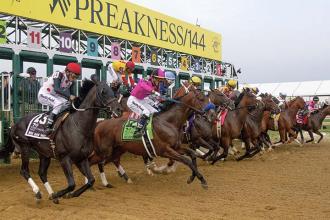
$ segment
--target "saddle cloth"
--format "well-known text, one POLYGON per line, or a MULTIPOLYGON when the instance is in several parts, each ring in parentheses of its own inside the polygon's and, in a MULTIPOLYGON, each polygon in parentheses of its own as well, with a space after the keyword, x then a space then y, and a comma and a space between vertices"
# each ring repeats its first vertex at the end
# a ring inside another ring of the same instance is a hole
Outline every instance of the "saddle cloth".
POLYGON ((303 115, 298 113, 296 116, 296 122, 299 124, 306 125, 308 123, 308 119, 309 115, 303 115))
MULTIPOLYGON (((138 121, 141 116, 135 113, 131 113, 127 120, 123 125, 122 131, 122 135, 121 136, 123 141, 132 141, 141 140, 141 137, 139 137, 135 138, 133 134, 134 134, 137 129, 138 121)), ((149 122, 148 120, 148 124, 146 126, 146 131, 148 134, 150 139, 153 139, 153 134, 152 121, 153 117, 151 115, 149 122)))
POLYGON ((226 110, 222 110, 218 113, 217 118, 215 124, 216 122, 217 133, 217 137, 220 138, 221 136, 221 131, 223 124, 224 126, 225 119, 227 115, 228 111, 228 109, 224 109, 226 110))
MULTIPOLYGON (((41 113, 32 118, 29 124, 25 133, 25 136, 34 138, 39 139, 47 140, 51 139, 49 137, 54 135, 55 132, 54 132, 51 134, 47 134, 46 123, 47 123, 48 115, 44 113, 41 113)), ((67 117, 69 114, 69 112, 64 112, 61 114, 56 118, 53 126, 54 130, 56 131, 61 124, 67 117)))
POLYGON ((32 119, 29 124, 25 133, 25 137, 26 136, 34 138, 39 139, 49 140, 49 139, 46 132, 46 124, 48 117, 48 115, 44 113, 40 114, 39 114, 32 118, 32 119))
POLYGON ((271 117, 274 121, 274 129, 277 130, 278 130, 278 123, 280 115, 280 113, 278 114, 272 114, 271 117))
POLYGON ((156 151, 152 142, 153 137, 153 133, 152 122, 153 117, 151 116, 146 127, 145 131, 143 135, 139 137, 134 137, 134 134, 137 128, 138 122, 138 118, 139 120, 140 116, 132 113, 129 117, 128 119, 123 125, 121 139, 122 137, 122 141, 140 141, 142 140, 144 147, 150 159, 151 158, 157 157, 156 151))

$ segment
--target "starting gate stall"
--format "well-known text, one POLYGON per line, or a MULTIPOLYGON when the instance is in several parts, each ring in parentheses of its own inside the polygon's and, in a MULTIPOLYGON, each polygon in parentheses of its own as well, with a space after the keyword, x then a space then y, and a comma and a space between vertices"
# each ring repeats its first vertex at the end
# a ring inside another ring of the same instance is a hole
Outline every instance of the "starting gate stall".
MULTIPOLYGON (((82 65, 84 75, 84 68, 93 69, 101 80, 107 80, 107 66, 116 60, 132 61, 136 63, 135 79, 147 76, 153 69, 161 67, 176 74, 176 86, 179 86, 182 80, 188 80, 193 74, 201 77, 207 88, 213 88, 236 76, 231 64, 222 62, 221 53, 221 35, 219 34, 128 2, 120 0, 114 0, 110 2, 105 0, 2 0, 0 10, 0 69, 2 59, 12 60, 13 74, 2 74, 0 78, 1 82, 1 99, 0 148, 4 141, 4 135, 10 124, 16 121, 26 113, 46 110, 36 102, 37 86, 32 88, 26 83, 27 77, 22 76, 23 68, 23 62, 41 63, 46 66, 45 76, 49 76, 55 71, 54 67, 64 66, 69 62, 76 62, 82 65)), ((41 87, 45 79, 41 77, 37 80, 41 87)), ((80 78, 75 86, 78 91, 82 79, 80 78)))

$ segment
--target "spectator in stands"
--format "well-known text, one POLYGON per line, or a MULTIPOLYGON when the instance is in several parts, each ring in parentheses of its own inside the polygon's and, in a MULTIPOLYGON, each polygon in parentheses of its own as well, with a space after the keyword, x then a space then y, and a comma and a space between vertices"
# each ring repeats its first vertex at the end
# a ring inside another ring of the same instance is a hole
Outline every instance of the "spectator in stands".
POLYGON ((29 67, 26 72, 28 74, 21 74, 19 75, 25 78, 22 78, 20 83, 19 86, 19 94, 23 104, 26 105, 24 109, 27 109, 26 107, 31 110, 38 110, 38 105, 39 105, 37 100, 38 92, 40 88, 40 84, 37 79, 36 76, 36 69, 33 67, 29 67))
POLYGON ((1 73, 0 78, 0 90, 2 93, 2 86, 4 92, 3 97, 1 93, 0 98, 1 104, 2 102, 2 98, 4 98, 4 105, 5 105, 4 107, 8 105, 8 98, 9 90, 8 88, 10 77, 8 72, 5 71, 1 73))

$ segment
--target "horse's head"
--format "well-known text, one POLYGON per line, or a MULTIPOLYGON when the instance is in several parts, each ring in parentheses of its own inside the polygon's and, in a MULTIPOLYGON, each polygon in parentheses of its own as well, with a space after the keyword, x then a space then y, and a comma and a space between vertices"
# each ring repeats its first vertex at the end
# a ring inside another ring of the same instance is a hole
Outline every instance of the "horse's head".
POLYGON ((257 105, 258 100, 257 99, 256 97, 249 88, 244 88, 242 92, 239 96, 237 100, 238 105, 237 106, 238 108, 247 107, 248 107, 248 110, 254 110, 257 105))
POLYGON ((199 90, 192 85, 190 84, 181 84, 183 85, 179 88, 174 96, 174 98, 178 99, 185 104, 190 106, 199 110, 202 110, 207 100, 205 95, 199 90))
POLYGON ((264 94, 266 95, 261 95, 261 99, 262 101, 265 105, 265 110, 268 111, 273 112, 271 113, 277 114, 281 111, 280 110, 279 106, 275 103, 272 95, 264 94))
POLYGON ((296 97, 290 101, 288 102, 288 106, 289 108, 298 109, 304 109, 305 105, 305 102, 303 98, 299 96, 296 97))
POLYGON ((208 93, 209 95, 210 101, 217 106, 226 107, 234 108, 235 107, 233 101, 229 98, 222 92, 216 89, 210 89, 212 90, 208 93))
POLYGON ((108 86, 106 82, 102 81, 99 81, 95 79, 92 81, 95 83, 96 89, 96 105, 99 107, 104 108, 108 108, 111 113, 116 117, 120 117, 122 114, 122 108, 120 104, 114 94, 113 90, 108 86))

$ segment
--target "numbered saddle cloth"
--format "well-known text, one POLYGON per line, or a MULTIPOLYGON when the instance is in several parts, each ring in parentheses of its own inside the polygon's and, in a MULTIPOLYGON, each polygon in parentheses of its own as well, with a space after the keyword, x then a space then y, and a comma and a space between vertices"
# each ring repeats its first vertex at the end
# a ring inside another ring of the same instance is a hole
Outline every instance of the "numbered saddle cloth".
POLYGON ((46 128, 46 124, 48 116, 47 114, 43 113, 41 114, 39 114, 32 118, 32 119, 29 124, 25 133, 25 136, 32 137, 34 138, 47 140, 49 139, 47 135, 46 128))
MULTIPOLYGON (((140 118, 140 115, 137 114, 133 112, 134 113, 131 113, 128 119, 123 125, 122 131, 122 135, 121 136, 123 141, 132 141, 141 140, 141 137, 134 137, 134 135, 133 135, 137 129, 138 122, 140 118)), ((148 120, 148 124, 146 126, 146 132, 150 139, 153 139, 152 119, 153 118, 151 115, 149 122, 148 120)))

